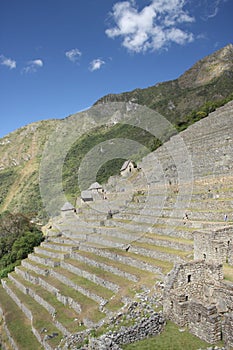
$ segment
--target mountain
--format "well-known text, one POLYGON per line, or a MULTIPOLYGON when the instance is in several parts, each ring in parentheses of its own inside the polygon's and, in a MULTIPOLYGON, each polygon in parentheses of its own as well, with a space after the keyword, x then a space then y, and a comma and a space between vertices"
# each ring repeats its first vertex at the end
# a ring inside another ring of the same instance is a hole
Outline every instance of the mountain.
MULTIPOLYGON (((160 83, 145 89, 137 89, 119 94, 110 94, 103 97, 95 103, 93 108, 98 108, 99 113, 105 113, 106 103, 126 101, 146 106, 159 112, 175 125, 179 132, 200 119, 206 117, 209 113, 233 98, 233 45, 230 44, 199 61, 181 76, 174 80, 160 83)), ((7 210, 26 213, 31 216, 45 217, 40 194, 39 181, 39 170, 45 144, 53 133, 57 139, 63 134, 65 125, 71 120, 77 131, 82 129, 88 111, 75 114, 62 120, 49 120, 30 124, 15 131, 0 140, 0 212, 7 210)), ((88 134, 84 134, 75 141, 71 146, 64 162, 63 172, 64 188, 68 197, 74 201, 79 189, 77 183, 77 174, 79 165, 86 153, 101 142, 114 138, 130 138, 134 140, 138 140, 151 151, 157 148, 161 143, 148 133, 135 127, 126 127, 114 122, 110 125, 95 127, 88 134)), ((116 163, 115 168, 110 164, 100 170, 99 182, 106 180, 108 175, 118 171, 120 165, 116 163)), ((58 155, 62 149, 62 145, 56 149, 58 155)))
POLYGON ((193 120, 193 116, 188 115, 194 111, 198 112, 200 110, 209 114, 209 102, 215 102, 226 98, 232 96, 233 86, 232 80, 233 76, 233 45, 230 44, 225 47, 202 59, 177 79, 157 84, 153 86, 143 89, 136 89, 130 92, 126 92, 119 94, 110 94, 103 97, 95 103, 101 103, 119 101, 129 101, 143 105, 158 111, 172 122, 179 126, 180 125, 192 124, 193 120))

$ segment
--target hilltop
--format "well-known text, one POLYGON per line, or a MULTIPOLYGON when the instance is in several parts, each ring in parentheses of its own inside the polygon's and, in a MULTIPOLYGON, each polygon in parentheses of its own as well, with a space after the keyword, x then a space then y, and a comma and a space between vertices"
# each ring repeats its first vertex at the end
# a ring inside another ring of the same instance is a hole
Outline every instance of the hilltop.
MULTIPOLYGON (((198 62, 180 77, 175 80, 161 83, 146 89, 137 89, 133 91, 115 95, 110 94, 97 101, 94 107, 105 109, 107 102, 114 102, 127 101, 146 106, 157 111, 167 118, 179 131, 185 129, 196 121, 205 117, 212 111, 232 99, 233 87, 232 81, 233 75, 233 46, 230 44, 198 62)), ((8 210, 26 213, 31 216, 38 216, 43 219, 46 215, 41 202, 39 184, 39 169, 44 147, 51 134, 55 132, 62 134, 63 126, 71 119, 79 123, 86 113, 82 112, 61 120, 51 120, 30 124, 15 131, 0 140, 0 180, 1 184, 0 191, 0 211, 8 210)), ((81 160, 90 149, 102 141, 113 138, 126 137, 139 141, 151 151, 155 150, 162 143, 146 132, 123 126, 119 124, 92 129, 87 135, 83 135, 70 149, 64 164, 63 185, 67 195, 73 203, 79 191, 77 183, 77 170, 81 160)), ((119 170, 119 163, 111 164, 102 167, 98 180, 102 182, 119 170)), ((140 159, 140 154, 135 157, 140 159)))
POLYGON ((194 112, 203 111, 203 116, 207 113, 211 112, 211 102, 215 102, 227 98, 232 94, 233 62, 233 45, 230 44, 225 47, 202 59, 195 64, 177 79, 165 82, 159 83, 153 86, 143 89, 136 89, 130 92, 126 92, 118 94, 108 94, 97 101, 96 104, 108 102, 121 101, 127 102, 128 101, 144 105, 161 113, 170 121, 179 127, 183 125, 186 127, 194 121, 192 120, 196 117, 194 112))

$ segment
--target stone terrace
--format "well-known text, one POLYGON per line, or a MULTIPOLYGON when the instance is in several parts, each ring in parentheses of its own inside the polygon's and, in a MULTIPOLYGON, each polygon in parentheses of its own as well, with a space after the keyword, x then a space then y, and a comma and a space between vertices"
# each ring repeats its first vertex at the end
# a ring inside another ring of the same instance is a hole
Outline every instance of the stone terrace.
MULTIPOLYGON (((4 327, 4 338, 10 349, 27 350, 22 338, 10 325, 10 315, 4 305, 9 305, 10 310, 21 320, 22 328, 27 333, 32 330, 30 338, 34 348, 57 349, 62 338, 89 328, 100 326, 125 304, 133 300, 138 291, 153 290, 156 281, 162 281, 176 263, 188 263, 194 258, 193 247, 194 232, 202 230, 210 231, 232 224, 233 157, 232 120, 233 103, 229 103, 206 118, 195 124, 177 136, 173 136, 170 140, 156 151, 144 158, 140 165, 141 169, 125 180, 112 177, 107 185, 107 200, 99 199, 92 205, 82 204, 77 208, 77 212, 55 218, 45 229, 46 240, 34 250, 8 278, 2 280, 0 304, 4 327), (184 151, 176 147, 178 137, 182 137, 192 166, 191 177, 187 178, 181 172, 184 151), (109 219, 107 215, 109 208, 113 213, 113 217, 109 219), (228 220, 224 222, 224 215, 228 215, 228 220)), ((228 274, 233 276, 232 267, 226 263, 228 274)))

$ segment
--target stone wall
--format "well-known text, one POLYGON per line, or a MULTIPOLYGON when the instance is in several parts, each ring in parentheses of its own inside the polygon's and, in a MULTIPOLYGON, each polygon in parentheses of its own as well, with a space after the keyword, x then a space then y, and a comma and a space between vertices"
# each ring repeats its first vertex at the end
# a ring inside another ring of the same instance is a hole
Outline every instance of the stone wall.
POLYGON ((188 325, 191 332, 195 335, 203 340, 212 344, 216 343, 222 338, 221 331, 221 318, 219 314, 215 305, 204 305, 199 302, 191 301, 188 304, 188 325))
POLYGON ((61 267, 71 272, 87 279, 93 282, 110 290, 116 293, 119 291, 119 286, 112 282, 106 280, 99 277, 94 274, 90 273, 75 266, 68 263, 62 261, 61 263, 61 267))
MULTIPOLYGON (((13 350, 19 350, 18 347, 10 333, 9 329, 8 329, 6 321, 5 316, 2 309, 1 308, 0 306, 0 319, 2 319, 3 323, 3 325, 2 326, 6 335, 7 339, 13 350)), ((0 347, 1 345, 3 349, 6 349, 4 345, 0 343, 0 347)), ((0 340, 1 342, 1 338, 0 336, 0 340)), ((1 333, 0 335, 1 337, 1 333)))
POLYGON ((7 336, 9 342, 13 350, 19 350, 19 349, 11 335, 9 330, 8 329, 8 328, 5 322, 4 323, 4 329, 7 336))
POLYGON ((187 326, 193 334, 210 343, 215 343, 223 339, 227 346, 233 347, 232 335, 233 313, 233 284, 224 282, 223 277, 222 264, 213 264, 202 261, 194 261, 186 264, 177 264, 171 272, 167 276, 165 280, 164 293, 164 299, 163 304, 165 317, 172 320, 181 327, 187 326))
POLYGON ((154 266, 146 262, 141 261, 130 257, 123 256, 123 255, 112 252, 106 250, 100 249, 83 244, 80 245, 80 250, 87 251, 112 260, 118 262, 141 269, 152 272, 157 274, 161 274, 162 276, 162 268, 158 267, 159 266, 154 266))
MULTIPOLYGON (((33 261, 39 264, 40 264, 51 267, 55 267, 60 265, 60 261, 54 261, 49 258, 47 258, 39 256, 33 254, 29 254, 28 257, 28 259, 33 261)), ((57 255, 56 258, 58 258, 57 255)))
POLYGON ((72 257, 77 260, 85 263, 85 264, 93 266, 109 272, 117 275, 127 279, 131 281, 136 282, 138 281, 138 278, 134 275, 130 273, 123 271, 116 267, 110 265, 104 264, 106 263, 96 261, 86 257, 79 254, 72 254, 72 257))
POLYGON ((227 349, 231 349, 229 348, 233 347, 233 313, 228 313, 224 315, 226 316, 225 317, 223 323, 223 327, 222 331, 223 335, 223 338, 225 342, 227 349))
POLYGON ((104 305, 108 302, 105 299, 88 290, 81 287, 76 284, 63 275, 59 274, 58 272, 52 271, 51 272, 51 276, 54 277, 59 280, 66 285, 77 291, 93 300, 102 305, 104 305))
POLYGON ((227 262, 233 266, 232 262, 233 260, 233 226, 229 226, 221 229, 215 230, 211 232, 194 232, 194 259, 196 260, 203 259, 207 262, 220 263, 225 263, 227 262))
POLYGON ((112 349, 121 349, 119 345, 129 344, 146 338, 150 336, 155 336, 159 334, 163 329, 165 321, 162 315, 157 314, 147 318, 143 318, 136 324, 130 327, 122 327, 119 331, 111 332, 105 334, 98 339, 91 339, 90 343, 88 348, 84 347, 82 349, 88 349, 92 350, 101 349, 105 350, 112 349))
POLYGON ((55 309, 55 308, 37 294, 30 288, 26 287, 16 279, 10 274, 8 276, 9 280, 10 280, 14 283, 17 288, 25 294, 30 296, 38 303, 43 307, 52 315, 54 315, 56 310, 55 309))
POLYGON ((151 295, 149 290, 142 293, 138 294, 139 301, 131 301, 119 312, 111 315, 107 320, 105 324, 107 328, 106 333, 97 338, 93 338, 92 332, 90 329, 83 332, 79 332, 63 340, 58 348, 60 350, 76 349, 85 350, 121 350, 121 345, 126 344, 133 343, 151 336, 156 336, 162 331, 165 325, 165 320, 162 312, 157 313, 154 309, 158 302, 158 297, 160 298, 157 293, 151 295), (88 342, 88 345, 83 345, 81 344, 88 342))
POLYGON ((68 253, 61 253, 57 251, 58 252, 43 249, 39 247, 34 247, 34 251, 35 253, 41 255, 39 254, 45 255, 52 258, 57 259, 65 259, 70 257, 70 254, 68 253))
MULTIPOLYGON (((29 271, 22 270, 16 267, 15 269, 16 273, 23 277, 26 281, 27 280, 33 284, 38 284, 44 288, 46 290, 54 295, 57 299, 59 301, 66 306, 67 305, 74 309, 77 313, 81 313, 81 307, 79 303, 77 302, 72 298, 68 296, 62 295, 59 290, 47 282, 43 279, 37 276, 33 276, 29 271)), ((49 269, 48 272, 49 274, 49 269)))
POLYGON ((20 300, 11 289, 10 289, 5 280, 1 280, 2 285, 4 289, 5 289, 7 293, 14 301, 18 306, 24 313, 28 319, 32 322, 33 321, 33 317, 31 312, 20 300))

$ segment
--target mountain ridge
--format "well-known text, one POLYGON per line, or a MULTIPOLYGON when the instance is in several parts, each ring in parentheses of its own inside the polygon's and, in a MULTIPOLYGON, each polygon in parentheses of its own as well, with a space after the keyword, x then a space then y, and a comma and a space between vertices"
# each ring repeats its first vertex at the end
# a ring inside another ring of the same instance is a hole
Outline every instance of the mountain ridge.
POLYGON ((147 106, 158 111, 166 117, 172 122, 176 123, 179 120, 185 119, 185 115, 198 108, 202 105, 209 101, 216 101, 227 97, 232 91, 233 63, 233 44, 228 45, 217 51, 205 57, 197 62, 176 79, 158 83, 155 85, 142 89, 137 88, 132 91, 118 94, 109 94, 96 101, 96 104, 108 102, 122 101, 126 102, 129 101, 147 106))
MULTIPOLYGON (((233 72, 233 45, 229 44, 223 48, 204 58, 196 63, 177 79, 159 83, 151 87, 144 89, 136 89, 132 91, 114 95, 110 94, 103 97, 93 105, 103 105, 103 110, 105 102, 132 102, 143 105, 157 111, 167 118, 178 130, 182 130, 196 121, 205 117, 209 113, 233 98, 233 86, 232 82, 233 72)), ((43 215, 42 203, 40 198, 39 181, 39 168, 44 146, 51 133, 57 130, 62 130, 62 125, 70 118, 77 119, 83 114, 80 112, 62 119, 58 119, 44 120, 32 123, 14 131, 0 139, 0 212, 5 210, 18 211, 26 213, 33 213, 43 215)), ((99 143, 104 133, 102 129, 95 136, 99 143)), ((73 179, 70 176, 67 181, 72 184, 73 179)), ((88 143, 88 136, 82 141, 88 143)), ((115 137, 120 137, 120 135, 115 134, 115 137)))

